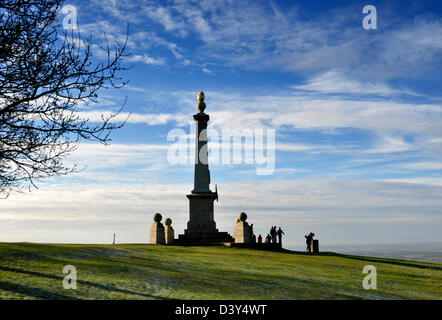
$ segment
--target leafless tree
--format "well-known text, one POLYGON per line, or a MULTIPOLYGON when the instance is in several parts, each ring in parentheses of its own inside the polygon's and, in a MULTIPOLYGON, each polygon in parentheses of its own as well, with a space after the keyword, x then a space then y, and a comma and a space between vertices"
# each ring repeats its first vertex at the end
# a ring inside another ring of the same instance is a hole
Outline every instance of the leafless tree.
POLYGON ((90 37, 82 41, 78 30, 65 30, 61 28, 59 14, 62 7, 62 0, 0 0, 0 194, 6 195, 13 191, 20 191, 27 187, 36 187, 36 181, 53 176, 68 174, 76 170, 74 166, 67 166, 63 162, 66 156, 76 149, 81 140, 97 141, 105 144, 110 141, 109 134, 114 130, 121 127, 125 122, 115 122, 117 113, 110 116, 102 116, 101 122, 91 121, 80 112, 84 106, 97 101, 98 91, 103 88, 113 87, 118 88, 126 83, 118 74, 127 67, 122 66, 121 61, 125 55, 126 42, 110 46, 108 39, 103 46, 95 46, 90 37), (94 54, 96 48, 106 51, 106 58, 97 58, 94 54))

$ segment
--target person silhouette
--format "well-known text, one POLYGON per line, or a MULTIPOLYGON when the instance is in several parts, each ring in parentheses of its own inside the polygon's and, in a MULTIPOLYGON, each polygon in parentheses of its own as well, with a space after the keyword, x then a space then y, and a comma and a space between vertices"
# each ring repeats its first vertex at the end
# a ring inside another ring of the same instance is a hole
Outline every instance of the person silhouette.
POLYGON ((283 233, 285 236, 285 234, 281 228, 280 226, 277 232, 278 239, 280 244, 282 245, 282 237, 283 233))
POLYGON ((259 244, 263 243, 262 242, 262 237, 260 233, 257 239, 259 244))
POLYGON ((277 235, 276 226, 272 226, 270 231, 271 241, 272 243, 276 243, 276 237, 277 235))
POLYGON ((307 247, 307 252, 312 252, 311 244, 313 240, 313 238, 315 235, 314 233, 310 232, 309 234, 305 235, 307 247))
POLYGON ((266 237, 265 243, 271 243, 272 238, 269 233, 266 237))

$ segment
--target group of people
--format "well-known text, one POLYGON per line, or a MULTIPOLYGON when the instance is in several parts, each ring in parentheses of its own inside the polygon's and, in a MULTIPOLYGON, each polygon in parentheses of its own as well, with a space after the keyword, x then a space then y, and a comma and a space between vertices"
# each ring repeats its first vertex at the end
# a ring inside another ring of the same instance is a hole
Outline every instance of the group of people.
MULTIPOLYGON (((264 243, 278 243, 282 245, 282 235, 286 235, 285 234, 281 228, 280 226, 277 230, 277 226, 272 226, 269 233, 266 237, 264 243)), ((312 252, 312 245, 313 239, 315 235, 313 232, 308 233, 310 234, 305 235, 307 247, 307 252, 312 252)), ((250 232, 252 240, 252 243, 263 243, 263 239, 260 233, 257 238, 253 231, 253 224, 251 224, 249 228, 250 228, 250 232)))
MULTIPOLYGON (((277 230, 277 228, 276 226, 272 226, 270 230, 270 233, 266 236, 265 241, 265 243, 277 243, 282 244, 282 235, 285 234, 281 228, 280 226, 277 230)), ((259 234, 258 239, 258 243, 262 243, 262 239, 263 241, 261 234, 259 234)))

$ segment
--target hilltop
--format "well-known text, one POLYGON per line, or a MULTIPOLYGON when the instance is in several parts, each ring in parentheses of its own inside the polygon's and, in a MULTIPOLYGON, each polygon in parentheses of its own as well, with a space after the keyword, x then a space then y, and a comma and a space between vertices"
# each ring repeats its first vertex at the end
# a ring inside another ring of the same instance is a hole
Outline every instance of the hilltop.
POLYGON ((0 299, 7 299, 442 299, 441 285, 442 273, 442 264, 383 258, 362 257, 328 252, 316 256, 298 252, 274 252, 216 246, 195 247, 137 245, 103 245, 0 243, 0 299), (377 266, 377 290, 366 290, 362 289, 363 267, 369 264, 377 266), (74 265, 78 273, 78 290, 64 290, 62 283, 65 274, 61 271, 65 265, 74 265))

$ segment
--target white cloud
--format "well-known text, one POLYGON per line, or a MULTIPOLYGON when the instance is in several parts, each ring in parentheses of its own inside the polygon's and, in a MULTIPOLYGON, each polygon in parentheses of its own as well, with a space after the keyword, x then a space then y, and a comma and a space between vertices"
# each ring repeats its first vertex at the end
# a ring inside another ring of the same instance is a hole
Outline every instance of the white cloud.
POLYGON ((104 1, 100 0, 90 0, 90 4, 94 7, 97 7, 113 16, 118 18, 122 20, 128 20, 132 22, 141 22, 139 15, 134 13, 134 9, 138 11, 139 9, 139 4, 131 0, 108 0, 104 1))
POLYGON ((203 67, 202 70, 204 73, 209 74, 213 74, 213 72, 207 68, 203 67))
MULTIPOLYGON (((355 169, 355 162, 352 166, 350 161, 375 161, 381 164, 375 169, 386 172, 405 173, 413 169, 398 165, 388 166, 379 162, 385 161, 401 162, 414 161, 413 157, 420 157, 436 163, 442 156, 442 128, 440 124, 442 117, 442 104, 416 104, 397 102, 393 100, 367 100, 303 96, 293 95, 292 90, 272 95, 230 93, 208 91, 206 94, 207 112, 210 116, 210 128, 215 128, 220 135, 222 129, 276 129, 276 151, 295 152, 311 158, 316 155, 339 154, 342 158, 341 174, 346 170, 353 175, 363 173, 361 168, 355 169), (321 142, 303 142, 294 138, 299 131, 318 131, 322 135, 331 135, 337 137, 321 142), (339 143, 339 135, 345 135, 346 128, 353 130, 367 138, 360 143, 355 141, 339 143)), ((132 123, 166 126, 169 130, 178 127, 188 132, 190 144, 193 148, 193 131, 192 110, 195 110, 195 92, 153 92, 143 92, 150 97, 155 104, 165 100, 173 105, 173 113, 133 113, 128 120, 128 127, 132 123)), ((104 110, 82 112, 81 115, 94 121, 100 121, 102 114, 109 116, 113 112, 104 110)), ((114 120, 121 121, 127 119, 128 113, 122 113, 114 120)), ((163 141, 164 147, 168 144, 164 135, 163 141)), ((166 157, 167 150, 163 150, 162 157, 166 157)), ((288 154, 284 154, 282 162, 288 154)))
POLYGON ((306 84, 293 86, 293 88, 297 89, 329 94, 337 93, 356 94, 371 94, 382 95, 405 94, 414 94, 413 92, 406 90, 397 90, 386 84, 378 82, 364 82, 348 78, 344 73, 335 70, 331 70, 315 76, 308 80, 306 84))
POLYGON ((144 55, 135 55, 125 58, 126 61, 131 62, 141 62, 145 64, 152 65, 158 65, 162 66, 166 64, 166 59, 162 57, 155 58, 151 57, 146 54, 142 54, 144 55))
POLYGON ((396 137, 387 135, 379 136, 379 140, 372 149, 365 150, 368 153, 374 153, 372 154, 381 153, 391 153, 407 151, 413 150, 418 148, 418 147, 405 141, 404 141, 403 137, 396 137))
MULTIPOLYGON (((281 91, 275 94, 268 95, 231 92, 227 93, 210 91, 206 92, 207 113, 211 115, 211 125, 223 128, 274 128, 279 129, 286 126, 298 129, 315 130, 323 130, 345 128, 354 128, 371 131, 382 136, 396 136, 401 137, 402 134, 412 134, 427 135, 433 140, 442 135, 442 128, 439 123, 442 119, 442 104, 434 104, 404 103, 389 99, 383 100, 330 97, 323 97, 300 96, 291 91, 281 91)), ((176 92, 172 94, 183 107, 178 116, 183 116, 195 103, 194 92, 176 92)))
MULTIPOLYGON (((189 122, 188 116, 178 114, 166 113, 132 113, 122 112, 113 118, 113 121, 118 122, 127 120, 128 123, 144 123, 148 125, 164 125, 170 123, 175 123, 179 125, 183 125, 189 122)), ((90 121, 101 122, 103 117, 108 118, 116 113, 108 110, 96 110, 94 111, 86 111, 78 112, 79 116, 89 119, 90 121)))
POLYGON ((182 17, 173 14, 169 8, 164 7, 160 5, 149 5, 144 7, 142 11, 151 19, 159 23, 164 27, 166 31, 170 31, 177 32, 182 36, 187 35, 187 31, 182 17))
MULTIPOLYGON (((423 18, 392 25, 381 34, 369 34, 351 19, 360 8, 354 5, 341 7, 330 12, 324 12, 309 21, 301 16, 297 7, 279 9, 277 4, 266 4, 248 1, 232 2, 209 2, 175 1, 170 10, 175 9, 176 14, 186 20, 186 29, 195 31, 203 43, 197 54, 205 54, 207 58, 220 61, 224 64, 247 69, 266 69, 292 71, 326 71, 332 69, 345 69, 355 77, 361 79, 376 79, 380 80, 403 76, 408 76, 412 71, 414 75, 427 71, 432 65, 440 63, 440 36, 442 29, 442 22, 423 18)), ((361 88, 353 82, 352 89, 389 93, 391 89, 381 84, 373 83, 366 88, 361 88)))
POLYGON ((412 170, 442 170, 442 161, 437 162, 427 161, 422 161, 418 162, 414 162, 402 164, 398 165, 399 167, 412 170))
MULTIPOLYGON (((303 245, 303 233, 312 230, 317 231, 323 245, 349 242, 348 236, 357 230, 359 239, 351 239, 352 243, 363 243, 375 234, 374 242, 384 243, 405 240, 413 242, 440 227, 442 215, 442 184, 434 186, 381 181, 309 179, 301 179, 297 181, 270 181, 219 184, 220 201, 215 206, 215 217, 218 229, 232 233, 236 216, 241 211, 247 212, 250 222, 254 223, 256 232, 265 234, 270 224, 282 226, 287 235, 286 243, 290 246, 303 245)), ((39 191, 25 194, 14 194, 8 199, 3 201, 0 213, 2 241, 98 242, 111 242, 112 233, 116 231, 119 242, 147 242, 149 229, 153 213, 160 212, 164 217, 171 217, 177 234, 182 233, 188 220, 188 201, 185 196, 191 190, 191 181, 187 184, 160 184, 153 182, 142 184, 71 185, 43 186, 39 191)))
MULTIPOLYGON (((428 16, 420 16, 412 20, 397 15, 391 16, 384 12, 384 19, 395 21, 395 23, 384 22, 385 27, 380 33, 368 32, 360 26, 360 6, 353 4, 344 6, 328 11, 323 11, 308 19, 301 14, 302 6, 296 4, 283 7, 277 3, 265 3, 253 1, 207 1, 175 0, 160 4, 145 0, 140 0, 136 4, 129 1, 116 2, 93 1, 93 7, 98 7, 118 18, 122 24, 98 21, 89 25, 95 29, 97 25, 103 25, 108 33, 128 22, 135 24, 136 31, 129 40, 129 46, 133 49, 144 49, 151 44, 166 46, 182 66, 191 60, 191 65, 200 65, 210 62, 214 69, 228 66, 243 69, 325 73, 329 70, 344 70, 352 78, 351 82, 321 88, 327 90, 348 90, 367 93, 389 94, 397 90, 384 84, 383 81, 400 77, 418 76, 432 71, 440 65, 442 23, 440 19, 428 16), (151 28, 151 22, 161 25, 168 38, 178 40, 169 43, 165 36, 160 38, 153 30, 146 32, 146 28, 151 28), (150 34, 149 42, 138 37, 137 33, 150 34)), ((310 88, 317 89, 314 83, 309 83, 310 88)), ((120 31, 119 39, 125 33, 120 31)))
POLYGON ((383 179, 380 181, 392 182, 408 184, 425 185, 434 186, 438 186, 442 187, 442 177, 417 177, 413 178, 405 178, 387 179, 383 179))
POLYGON ((144 88, 128 85, 128 84, 123 88, 126 90, 134 91, 135 92, 140 92, 145 93, 148 91, 144 88))
POLYGON ((385 34, 382 34, 377 43, 372 44, 372 48, 379 47, 377 51, 370 59, 371 67, 368 63, 362 70, 367 76, 372 77, 376 74, 381 74, 385 77, 416 77, 425 72, 429 73, 433 73, 435 69, 440 68, 441 64, 442 43, 440 35, 442 34, 442 21, 440 18, 416 16, 413 20, 409 21, 405 20, 403 24, 398 28, 393 28, 385 34), (382 73, 381 69, 385 70, 382 73))
MULTIPOLYGON (((95 143, 81 143, 76 151, 72 153, 68 159, 68 163, 75 163, 80 167, 87 166, 90 175, 94 176, 98 173, 90 170, 105 169, 109 170, 103 175, 112 177, 114 174, 114 181, 123 178, 115 172, 115 168, 124 169, 125 166, 137 164, 141 168, 146 168, 153 167, 158 169, 162 162, 163 154, 167 151, 168 145, 164 144, 159 145, 153 144, 113 144, 106 146, 95 143)), ((122 174, 127 175, 127 171, 122 174)))

